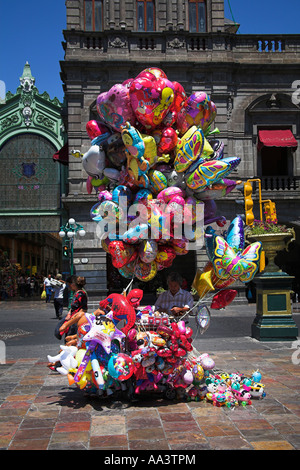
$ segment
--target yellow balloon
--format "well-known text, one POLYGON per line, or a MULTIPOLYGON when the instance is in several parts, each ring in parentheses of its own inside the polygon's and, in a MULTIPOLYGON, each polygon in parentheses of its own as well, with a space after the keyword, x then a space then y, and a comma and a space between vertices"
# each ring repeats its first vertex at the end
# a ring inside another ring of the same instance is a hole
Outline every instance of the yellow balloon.
POLYGON ((145 146, 144 158, 149 162, 150 166, 153 166, 156 161, 157 151, 157 147, 156 142, 153 136, 142 134, 142 136, 145 146))
POLYGON ((213 285, 211 275, 212 277, 212 273, 213 269, 208 271, 200 273, 198 270, 197 272, 192 285, 197 291, 198 294, 201 300, 208 292, 213 291, 215 290, 213 285))
MULTIPOLYGON (((78 367, 79 367, 83 359, 85 354, 86 354, 86 349, 79 349, 76 353, 75 358, 77 361, 78 367)), ((92 366, 91 361, 89 361, 85 370, 87 372, 92 370, 92 366)))
POLYGON ((204 144, 203 149, 201 155, 202 158, 204 158, 208 157, 214 153, 214 151, 206 138, 204 138, 204 144))

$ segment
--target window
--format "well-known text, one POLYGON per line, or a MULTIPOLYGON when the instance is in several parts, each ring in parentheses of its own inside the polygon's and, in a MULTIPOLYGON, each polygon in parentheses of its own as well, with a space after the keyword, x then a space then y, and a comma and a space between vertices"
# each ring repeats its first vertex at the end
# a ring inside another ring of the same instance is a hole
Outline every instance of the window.
POLYGON ((138 31, 147 31, 149 32, 154 31, 154 2, 151 0, 143 0, 141 1, 137 1, 137 27, 138 31))
POLYGON ((189 3, 189 32, 196 32, 201 33, 206 32, 206 5, 205 0, 190 0, 189 3))
POLYGON ((103 31, 103 4, 102 0, 84 0, 84 15, 85 31, 103 31))
POLYGON ((0 186, 0 200, 3 206, 7 210, 57 210, 60 206, 60 185, 59 166, 53 161, 52 157, 56 150, 52 143, 42 136, 27 133, 17 135, 5 142, 0 151, 0 173, 1 177, 0 186))

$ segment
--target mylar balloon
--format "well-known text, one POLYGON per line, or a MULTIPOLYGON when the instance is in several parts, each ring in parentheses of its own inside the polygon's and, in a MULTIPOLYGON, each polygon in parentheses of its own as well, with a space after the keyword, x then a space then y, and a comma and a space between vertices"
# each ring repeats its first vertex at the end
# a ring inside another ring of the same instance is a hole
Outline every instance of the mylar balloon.
POLYGON ((126 121, 130 122, 134 122, 134 114, 131 106, 129 94, 129 89, 125 86, 121 84, 116 84, 107 92, 102 93, 98 96, 97 101, 97 110, 100 117, 106 124, 116 131, 121 132, 123 126, 125 125, 126 121))
POLYGON ((180 132, 183 133, 190 127, 194 125, 201 127, 205 131, 210 125, 216 117, 216 106, 210 99, 208 95, 204 92, 199 91, 192 94, 186 101, 186 105, 178 115, 177 121, 180 132))
POLYGON ((237 216, 230 224, 227 232, 226 239, 227 243, 238 253, 242 251, 243 251, 244 247, 245 240, 244 231, 244 225, 241 216, 237 216))
POLYGON ((201 300, 207 293, 214 290, 214 285, 213 285, 211 276, 212 276, 213 269, 210 270, 205 272, 203 272, 197 271, 196 275, 193 281, 192 287, 196 290, 201 300))
POLYGON ((111 376, 119 381, 123 381, 129 379, 133 375, 134 371, 134 365, 131 357, 126 354, 121 353, 112 356, 108 362, 108 371, 111 376))
POLYGON ((144 282, 148 282, 149 281, 155 277, 157 273, 157 265, 155 261, 154 261, 150 263, 144 263, 143 261, 139 260, 136 264, 134 272, 135 276, 140 280, 144 282))
POLYGON ((178 140, 175 152, 176 153, 176 157, 174 161, 174 167, 176 171, 181 172, 185 171, 201 154, 203 149, 204 143, 204 136, 203 131, 195 126, 193 126, 186 132, 182 138, 178 140))
POLYGON ((114 240, 109 244, 108 249, 112 257, 112 261, 113 265, 117 268, 121 268, 127 264, 131 262, 137 257, 137 253, 134 247, 131 246, 126 244, 122 241, 114 240))
POLYGON ((253 278, 258 270, 261 250, 262 246, 261 242, 257 242, 250 245, 241 253, 237 255, 234 249, 229 246, 229 245, 222 237, 216 236, 214 240, 214 252, 213 267, 218 278, 225 279, 231 278, 238 279, 243 282, 250 282, 253 278))
POLYGON ((199 327, 201 335, 202 334, 208 329, 208 328, 210 324, 210 319, 211 317, 209 309, 205 306, 200 306, 196 314, 196 321, 199 327))
POLYGON ((214 296, 212 300, 210 308, 213 309, 220 309, 224 308, 230 304, 233 301, 237 294, 237 290, 233 290, 229 289, 231 290, 225 290, 221 291, 214 296))
POLYGON ((142 261, 146 263, 150 263, 154 261, 156 257, 158 249, 157 242, 153 240, 143 240, 139 246, 139 256, 142 261))
POLYGON ((104 124, 95 120, 90 120, 86 125, 86 129, 89 136, 91 140, 92 140, 100 136, 104 136, 105 140, 109 137, 110 133, 111 133, 107 127, 103 125, 104 124))
POLYGON ((94 177, 99 178, 103 176, 103 171, 105 167, 105 155, 104 151, 100 149, 98 145, 93 145, 84 155, 82 159, 83 168, 84 168, 88 175, 94 177))
POLYGON ((174 249, 170 246, 164 246, 159 248, 157 253, 156 260, 161 266, 165 267, 169 267, 173 264, 172 263, 176 256, 176 253, 174 249))
POLYGON ((142 75, 133 80, 129 90, 131 103, 132 108, 139 122, 147 129, 152 129, 158 126, 162 121, 166 115, 174 99, 174 91, 172 82, 165 78, 156 77, 154 74, 150 73, 149 76, 142 75))

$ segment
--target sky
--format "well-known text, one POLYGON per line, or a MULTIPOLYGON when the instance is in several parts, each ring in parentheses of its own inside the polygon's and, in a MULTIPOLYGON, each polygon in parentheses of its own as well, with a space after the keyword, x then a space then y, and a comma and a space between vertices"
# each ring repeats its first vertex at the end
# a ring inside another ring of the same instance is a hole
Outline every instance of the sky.
MULTIPOLYGON (((19 78, 22 74, 24 66, 27 60, 31 67, 32 74, 36 80, 35 84, 40 93, 47 91, 52 99, 56 97, 63 101, 63 90, 60 75, 60 62, 64 57, 64 52, 61 44, 64 39, 61 31, 66 28, 66 13, 65 0, 25 0, 17 0, 13 2, 6 0, 0 0, 0 99, 4 89, 14 93, 19 85, 19 78)), ((291 0, 284 2, 280 0, 224 0, 225 6, 225 16, 241 25, 239 30, 239 34, 299 34, 300 0, 291 0)))

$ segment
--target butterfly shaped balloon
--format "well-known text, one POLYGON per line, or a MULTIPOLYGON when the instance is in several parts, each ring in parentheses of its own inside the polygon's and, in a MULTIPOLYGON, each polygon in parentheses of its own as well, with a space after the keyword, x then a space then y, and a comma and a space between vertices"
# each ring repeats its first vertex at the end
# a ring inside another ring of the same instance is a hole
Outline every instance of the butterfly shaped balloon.
MULTIPOLYGON (((223 233, 223 237, 231 248, 237 253, 241 253, 243 250, 245 245, 244 226, 242 218, 238 215, 230 224, 228 230, 223 233)), ((216 234, 215 230, 210 226, 208 226, 205 231, 206 235, 205 241, 207 254, 211 262, 214 256, 214 246, 215 242, 216 234)))
POLYGON ((241 253, 237 253, 234 248, 230 246, 226 240, 222 237, 216 236, 214 240, 214 244, 213 257, 212 261, 214 270, 218 278, 223 279, 233 278, 242 282, 250 282, 254 277, 258 270, 261 250, 262 246, 261 242, 255 242, 245 248, 241 253))

